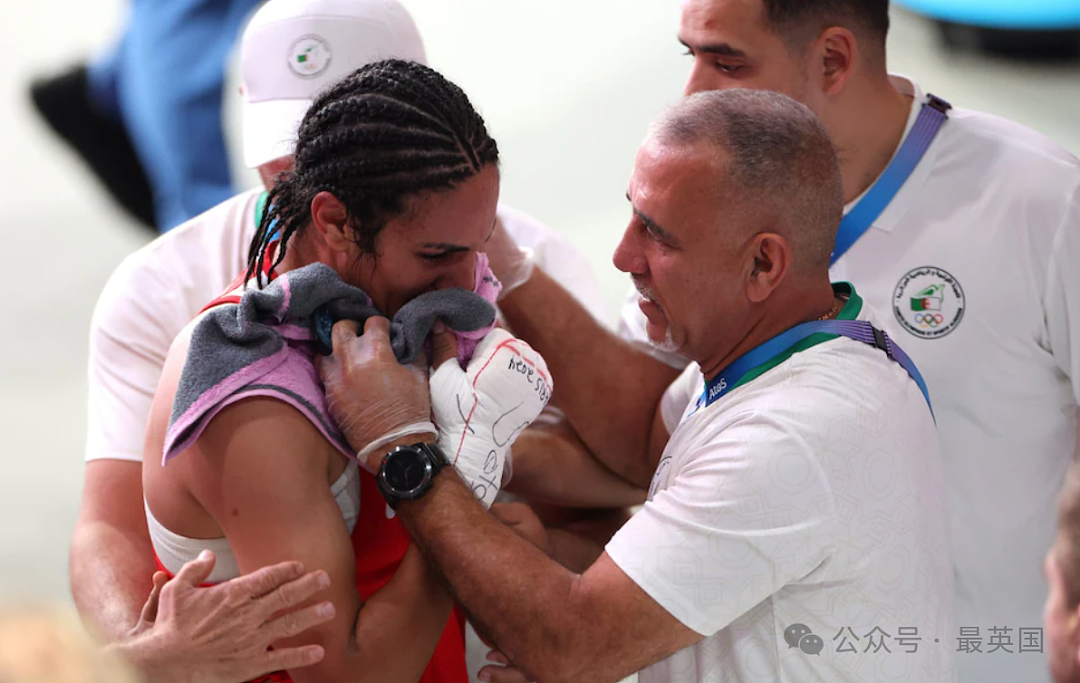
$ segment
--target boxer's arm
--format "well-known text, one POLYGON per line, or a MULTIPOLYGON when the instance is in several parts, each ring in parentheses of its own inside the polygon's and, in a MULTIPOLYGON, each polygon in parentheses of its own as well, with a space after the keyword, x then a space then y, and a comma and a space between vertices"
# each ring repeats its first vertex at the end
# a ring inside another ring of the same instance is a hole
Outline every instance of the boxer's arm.
MULTIPOLYGON (((222 528, 243 574, 292 559, 311 570, 324 570, 331 580, 328 589, 312 597, 304 607, 325 599, 335 606, 334 618, 297 636, 275 640, 274 647, 300 648, 315 645, 325 650, 325 658, 312 666, 287 672, 297 682, 373 681, 392 683, 418 680, 434 651, 450 615, 452 604, 436 573, 414 547, 409 550, 389 583, 362 604, 354 582, 355 566, 353 543, 326 478, 329 459, 338 457, 317 428, 298 411, 275 398, 250 398, 226 407, 214 417, 193 448, 169 466, 176 467, 191 487, 191 493, 222 528)), ((423 439, 416 434, 387 444, 386 449, 423 439)))
POLYGON ((151 589, 154 571, 153 552, 147 529, 142 496, 141 463, 116 460, 96 460, 87 463, 84 478, 83 498, 70 549, 70 572, 71 588, 75 603, 83 619, 108 641, 120 640, 135 624, 145 600, 151 589))
POLYGON ((665 390, 678 375, 679 371, 649 356, 602 326, 565 290, 537 267, 529 279, 509 292, 498 304, 512 329, 543 355, 556 382, 555 399, 586 447, 612 471, 640 487, 648 485, 654 462, 649 456, 652 427, 660 400, 665 390))
POLYGON ((513 475, 505 490, 530 501, 559 506, 591 508, 622 508, 644 503, 646 493, 644 489, 634 485, 611 471, 591 455, 566 421, 560 420, 553 423, 535 424, 520 435, 513 447, 513 475))
POLYGON ((597 561, 604 551, 604 545, 593 537, 561 528, 547 529, 549 543, 551 550, 551 557, 568 569, 576 573, 583 573, 597 561))
POLYGON ((594 511, 569 510, 561 508, 547 509, 520 502, 495 503, 491 509, 491 514, 521 537, 527 540, 564 567, 579 573, 591 566, 602 553, 604 546, 629 518, 628 512, 622 509, 594 511))

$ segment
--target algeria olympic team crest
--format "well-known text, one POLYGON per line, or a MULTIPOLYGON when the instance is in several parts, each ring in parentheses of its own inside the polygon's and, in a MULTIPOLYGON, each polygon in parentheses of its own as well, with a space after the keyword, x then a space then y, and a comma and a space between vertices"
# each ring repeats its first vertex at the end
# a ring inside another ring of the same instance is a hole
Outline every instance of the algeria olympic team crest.
POLYGON ((305 78, 314 78, 324 73, 329 66, 332 55, 329 43, 320 36, 309 34, 298 39, 289 47, 288 60, 290 69, 298 76, 305 78))
POLYGON ((909 332, 918 338, 935 339, 947 335, 959 325, 963 318, 966 305, 963 289, 957 279, 943 269, 932 266, 924 266, 910 271, 903 276, 896 287, 893 299, 893 309, 898 322, 909 332))

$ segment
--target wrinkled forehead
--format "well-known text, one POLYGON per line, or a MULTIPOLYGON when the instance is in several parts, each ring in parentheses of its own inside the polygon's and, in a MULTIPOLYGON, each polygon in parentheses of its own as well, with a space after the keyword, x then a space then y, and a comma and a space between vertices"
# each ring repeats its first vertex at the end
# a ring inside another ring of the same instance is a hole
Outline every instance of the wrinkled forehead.
POLYGON ((654 195, 662 194, 676 199, 703 198, 707 195, 712 195, 723 182, 724 161, 722 152, 715 146, 704 141, 687 142, 673 139, 661 130, 653 130, 642 144, 636 155, 631 183, 654 195))
POLYGON ((630 198, 635 208, 643 211, 658 221, 670 232, 680 232, 684 228, 697 236, 702 236, 702 230, 714 233, 721 223, 725 228, 723 238, 743 239, 747 234, 756 232, 774 217, 776 205, 761 188, 749 187, 735 177, 730 167, 731 159, 722 146, 702 141, 692 143, 670 142, 655 133, 639 149, 630 186, 630 198))
POLYGON ((680 238, 687 238, 715 220, 717 213, 727 211, 732 200, 732 193, 728 191, 723 154, 706 143, 689 143, 669 142, 656 135, 649 137, 638 151, 628 189, 629 198, 633 208, 654 220, 667 232, 680 238))

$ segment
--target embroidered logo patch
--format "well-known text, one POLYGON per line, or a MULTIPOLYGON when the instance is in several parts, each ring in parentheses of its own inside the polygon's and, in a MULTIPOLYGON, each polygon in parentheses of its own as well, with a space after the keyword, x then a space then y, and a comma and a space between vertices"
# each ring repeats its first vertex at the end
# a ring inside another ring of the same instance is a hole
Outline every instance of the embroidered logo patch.
POLYGON ((290 69, 297 75, 303 78, 314 78, 324 73, 330 64, 332 55, 329 43, 321 37, 316 35, 307 35, 300 38, 291 45, 288 54, 288 61, 290 69))
POLYGON ((925 266, 910 271, 901 278, 894 291, 893 304, 894 313, 901 326, 914 336, 926 339, 936 339, 948 334, 959 325, 963 318, 966 304, 963 290, 956 278, 943 269, 932 266, 925 266))

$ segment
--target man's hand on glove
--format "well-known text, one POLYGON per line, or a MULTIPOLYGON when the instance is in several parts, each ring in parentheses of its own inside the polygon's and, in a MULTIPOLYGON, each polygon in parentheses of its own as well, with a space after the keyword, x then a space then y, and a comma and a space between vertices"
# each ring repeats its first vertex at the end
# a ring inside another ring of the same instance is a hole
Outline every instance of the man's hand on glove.
POLYGON ((376 472, 392 441, 404 437, 435 433, 430 420, 430 406, 426 372, 422 367, 415 365, 401 365, 394 354, 389 337, 389 320, 382 317, 371 317, 366 321, 363 334, 357 337, 357 323, 345 319, 335 324, 332 331, 333 355, 319 358, 318 367, 326 392, 328 409, 353 448, 357 449, 359 462, 370 471, 376 472))
POLYGON ((462 478, 485 507, 490 507, 501 485, 510 447, 519 434, 535 420, 550 399, 553 385, 544 359, 526 343, 497 327, 482 340, 467 368, 463 370, 456 361, 456 343, 453 335, 444 329, 435 335, 433 365, 429 381, 432 411, 439 434, 437 443, 462 478))
POLYGON ((512 442, 534 421, 549 401, 553 387, 545 360, 527 344, 501 329, 495 329, 480 342, 467 368, 462 369, 456 359, 456 340, 450 331, 439 324, 433 340, 433 364, 429 380, 417 366, 400 366, 390 346, 388 320, 375 316, 366 322, 363 336, 356 337, 356 323, 342 321, 333 326, 333 355, 320 360, 319 370, 326 389, 328 409, 352 446, 358 449, 362 465, 376 472, 390 442, 409 436, 438 432, 437 443, 451 464, 485 507, 490 507, 501 485, 512 442))

